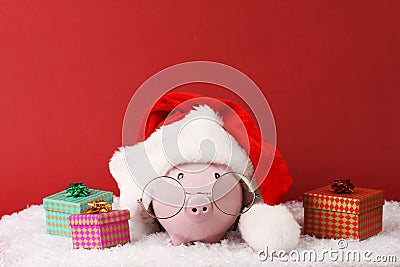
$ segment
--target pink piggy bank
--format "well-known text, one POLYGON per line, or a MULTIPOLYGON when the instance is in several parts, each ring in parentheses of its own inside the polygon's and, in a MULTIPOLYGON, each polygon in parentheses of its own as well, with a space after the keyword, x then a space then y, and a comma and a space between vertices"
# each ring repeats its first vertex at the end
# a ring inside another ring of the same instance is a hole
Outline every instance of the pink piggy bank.
POLYGON ((179 168, 175 167, 168 172, 166 176, 176 179, 183 187, 178 189, 168 186, 163 188, 163 194, 173 194, 182 200, 176 200, 175 203, 166 203, 162 200, 153 199, 152 206, 156 217, 165 219, 159 219, 160 224, 164 227, 171 239, 173 245, 185 244, 196 241, 200 241, 206 243, 212 243, 220 241, 228 230, 234 223, 241 210, 243 197, 242 187, 233 173, 226 173, 226 166, 217 164, 193 164, 180 165, 179 168), (168 188, 172 189, 168 193, 168 188), (184 191, 183 193, 175 191, 184 191), (182 193, 186 195, 181 197, 182 193))

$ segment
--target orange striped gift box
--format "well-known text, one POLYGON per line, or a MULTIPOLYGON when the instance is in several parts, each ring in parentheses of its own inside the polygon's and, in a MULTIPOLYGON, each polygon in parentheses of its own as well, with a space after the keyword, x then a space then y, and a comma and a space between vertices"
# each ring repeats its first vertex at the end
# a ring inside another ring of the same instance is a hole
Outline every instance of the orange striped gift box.
POLYGON ((303 197, 304 215, 304 234, 324 238, 331 238, 338 239, 345 238, 362 240, 382 231, 382 213, 384 201, 384 191, 364 188, 356 187, 352 193, 341 194, 331 191, 331 186, 326 186, 304 193, 303 197))

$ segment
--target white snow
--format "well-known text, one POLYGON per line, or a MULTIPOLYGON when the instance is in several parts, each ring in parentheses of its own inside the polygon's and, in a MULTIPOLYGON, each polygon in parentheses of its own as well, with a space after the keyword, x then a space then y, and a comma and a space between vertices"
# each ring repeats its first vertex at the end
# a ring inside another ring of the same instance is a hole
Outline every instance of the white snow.
MULTIPOLYGON (((297 249, 300 254, 306 250, 315 250, 320 260, 324 251, 330 248, 340 251, 358 250, 361 254, 371 252, 370 259, 383 255, 395 255, 397 262, 393 263, 366 263, 362 258, 360 262, 345 262, 331 261, 327 254, 323 262, 306 261, 296 262, 291 261, 281 262, 276 256, 271 263, 271 257, 263 262, 259 260, 257 251, 253 251, 240 237, 237 232, 228 233, 227 237, 219 243, 210 245, 199 243, 188 246, 171 246, 167 233, 159 233, 151 235, 129 244, 108 249, 98 250, 73 249, 71 238, 50 235, 46 234, 45 219, 45 213, 42 206, 32 206, 20 212, 3 216, 0 222, 0 266, 7 266, 158 266, 285 266, 290 265, 317 266, 381 266, 385 265, 394 266, 400 266, 400 202, 386 202, 384 208, 383 231, 379 234, 362 241, 348 240, 348 247, 340 250, 337 245, 338 240, 326 239, 320 239, 302 235, 297 249)), ((303 210, 301 202, 292 202, 284 203, 293 213, 299 224, 303 226, 303 210)), ((118 208, 118 198, 115 198, 114 209, 118 208)))

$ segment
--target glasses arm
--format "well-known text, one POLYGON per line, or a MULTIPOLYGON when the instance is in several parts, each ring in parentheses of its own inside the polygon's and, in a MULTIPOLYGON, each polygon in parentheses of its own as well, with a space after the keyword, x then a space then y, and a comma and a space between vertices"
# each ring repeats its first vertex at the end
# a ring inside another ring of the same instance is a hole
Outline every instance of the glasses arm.
POLYGON ((137 200, 138 205, 150 216, 155 219, 159 219, 158 218, 149 212, 145 207, 143 203, 143 202, 142 198, 141 198, 137 200))

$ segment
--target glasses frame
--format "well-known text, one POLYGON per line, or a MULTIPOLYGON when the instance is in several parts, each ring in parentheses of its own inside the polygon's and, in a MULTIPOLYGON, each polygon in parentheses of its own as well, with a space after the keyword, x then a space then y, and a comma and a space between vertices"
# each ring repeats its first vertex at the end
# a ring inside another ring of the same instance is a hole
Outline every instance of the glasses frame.
POLYGON ((142 191, 141 198, 136 201, 146 213, 153 218, 158 220, 163 219, 167 219, 171 218, 175 216, 185 207, 186 199, 186 195, 197 195, 195 194, 211 195, 211 200, 212 204, 216 206, 218 210, 225 214, 229 216, 237 217, 247 212, 254 205, 256 198, 259 198, 259 195, 254 192, 256 191, 252 188, 250 180, 244 175, 240 173, 234 172, 228 172, 221 175, 220 177, 230 174, 236 175, 240 175, 242 177, 238 182, 243 181, 249 189, 249 193, 253 194, 250 202, 246 206, 241 208, 242 209, 249 205, 249 207, 244 211, 242 211, 238 214, 231 214, 222 210, 216 203, 212 193, 217 180, 214 182, 210 192, 187 192, 181 182, 175 178, 168 176, 159 176, 152 179, 146 184, 142 191), (182 188, 184 192, 184 198, 183 203, 179 210, 174 214, 170 216, 166 217, 158 217, 150 213, 145 207, 143 203, 144 194, 146 189, 149 185, 151 183, 157 179, 161 178, 166 178, 171 179, 179 184, 182 188))

